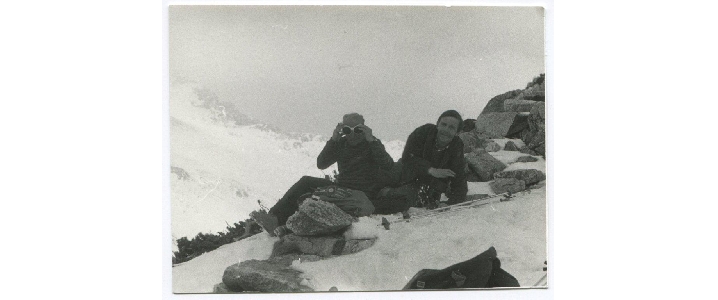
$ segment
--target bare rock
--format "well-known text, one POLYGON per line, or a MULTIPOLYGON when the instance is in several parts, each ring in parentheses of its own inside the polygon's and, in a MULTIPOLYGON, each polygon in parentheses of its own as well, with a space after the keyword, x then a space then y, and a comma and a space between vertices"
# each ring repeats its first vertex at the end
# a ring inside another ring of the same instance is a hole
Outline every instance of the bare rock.
POLYGON ((511 178, 498 178, 489 183, 490 187, 495 194, 506 193, 506 192, 517 193, 526 189, 526 185, 524 181, 519 179, 511 178))
POLYGON ((470 168, 473 173, 477 175, 479 181, 484 182, 490 181, 494 179, 493 174, 500 171, 504 170, 507 166, 503 163, 489 154, 488 152, 482 149, 478 149, 478 150, 471 153, 465 154, 465 159, 470 168))
POLYGON ((538 101, 527 100, 523 99, 508 99, 504 101, 504 111, 509 112, 530 112, 533 106, 537 105, 538 101))
POLYGON ((500 95, 498 95, 489 100, 489 101, 484 108, 480 114, 484 114, 494 112, 503 112, 504 102, 508 99, 514 98, 519 95, 523 90, 516 90, 510 91, 500 95))
POLYGON ((476 120, 476 131, 485 133, 492 137, 498 138, 503 137, 511 138, 520 135, 522 130, 528 127, 528 116, 523 113, 513 112, 495 112, 478 115, 480 116, 476 120))
POLYGON ((465 174, 467 182, 481 182, 481 178, 476 174, 472 171, 468 171, 470 172, 465 172, 465 174))
POLYGON ((213 289, 213 293, 218 294, 228 294, 232 293, 241 292, 240 290, 236 291, 232 291, 228 289, 226 285, 223 283, 218 283, 220 284, 216 284, 213 289))
POLYGON ((183 169, 178 167, 171 166, 171 173, 176 174, 180 180, 189 180, 190 178, 190 174, 183 169))
POLYGON ((516 98, 519 99, 525 99, 539 101, 545 101, 545 82, 541 81, 540 83, 533 84, 521 92, 516 98))
POLYGON ((373 246, 376 240, 377 239, 363 239, 359 240, 347 240, 345 245, 341 253, 343 255, 356 253, 364 250, 373 246))
POLYGON ((298 236, 294 234, 284 235, 275 245, 272 256, 277 256, 289 253, 293 253, 297 252, 303 254, 318 255, 316 256, 327 257, 341 254, 346 242, 341 236, 337 237, 321 236, 323 237, 305 236, 298 236))
POLYGON ((538 161, 538 158, 531 156, 522 156, 517 159, 517 162, 534 162, 538 161))
POLYGON ((525 146, 521 148, 520 147, 519 152, 526 154, 533 155, 538 155, 540 154, 535 151, 531 150, 531 149, 527 147, 529 146, 525 146))
POLYGON ((546 175, 542 171, 534 169, 523 169, 519 170, 515 170, 498 172, 494 174, 494 178, 498 179, 499 178, 514 178, 519 180, 523 180, 527 186, 537 183, 546 179, 546 175))
POLYGON ((519 149, 516 144, 512 141, 507 141, 504 147, 505 152, 506 151, 519 151, 519 149))
POLYGON ((531 109, 528 119, 528 128, 521 133, 521 137, 528 149, 530 149, 540 155, 545 156, 545 103, 540 102, 531 109))
POLYGON ((497 152, 501 150, 501 146, 496 142, 492 140, 489 140, 484 148, 486 151, 491 152, 497 152))
POLYGON ((477 136, 475 131, 470 131, 468 132, 463 132, 458 134, 459 138, 462 140, 464 147, 463 153, 468 153, 472 151, 474 149, 480 147, 481 142, 479 140, 477 136))
POLYGON ((352 221, 352 217, 334 204, 322 201, 307 199, 299 206, 298 211, 287 219, 286 225, 294 234, 302 236, 307 236, 326 235, 334 233, 351 225, 352 221))
POLYGON ((241 291, 276 292, 309 292, 314 291, 310 288, 299 283, 303 280, 300 276, 301 272, 290 267, 276 262, 260 260, 248 260, 228 267, 223 274, 222 281, 228 290, 236 292, 241 291))

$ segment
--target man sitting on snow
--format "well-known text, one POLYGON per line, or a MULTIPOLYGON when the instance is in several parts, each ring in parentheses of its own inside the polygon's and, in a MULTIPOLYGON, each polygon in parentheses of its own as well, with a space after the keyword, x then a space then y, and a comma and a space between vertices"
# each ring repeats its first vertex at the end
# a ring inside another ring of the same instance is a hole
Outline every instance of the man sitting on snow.
MULTIPOLYGON (((287 232, 285 225, 287 219, 297 211, 301 197, 313 192, 318 188, 333 185, 363 192, 370 199, 374 199, 379 190, 383 187, 378 175, 381 170, 390 170, 395 162, 386 151, 381 141, 374 137, 371 128, 365 125, 363 115, 352 113, 343 116, 343 120, 334 128, 331 139, 327 142, 317 159, 317 167, 324 170, 337 162, 339 174, 335 183, 327 179, 304 176, 289 189, 268 212, 260 211, 254 211, 249 216, 271 235, 283 235, 287 232)), ((372 206, 370 211, 367 215, 374 211, 372 206)))
POLYGON ((458 136, 462 123, 462 116, 456 110, 449 110, 442 113, 434 124, 425 124, 415 129, 408 137, 402 157, 390 176, 390 186, 381 190, 376 211, 382 213, 407 212, 409 207, 425 207, 430 209, 443 206, 457 204, 465 201, 468 189, 464 169, 463 142, 458 136), (446 203, 440 202, 441 194, 445 194, 448 198, 446 203))

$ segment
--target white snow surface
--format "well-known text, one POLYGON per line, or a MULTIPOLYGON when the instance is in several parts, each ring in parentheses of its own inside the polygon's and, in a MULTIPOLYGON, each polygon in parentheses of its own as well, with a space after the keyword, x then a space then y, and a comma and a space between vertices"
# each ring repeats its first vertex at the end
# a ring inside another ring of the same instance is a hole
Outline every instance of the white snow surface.
MULTIPOLYGON (((545 186, 524 194, 519 194, 511 201, 499 202, 431 217, 419 218, 410 222, 392 223, 389 231, 380 226, 380 216, 362 218, 345 233, 345 238, 358 238, 377 237, 376 243, 371 247, 358 253, 330 258, 315 262, 295 262, 292 267, 302 272, 308 286, 317 291, 328 291, 332 287, 337 287, 339 291, 376 291, 399 290, 422 268, 441 269, 476 256, 490 247, 495 247, 503 268, 515 277, 523 287, 531 287, 544 275, 543 262, 547 260, 546 243, 546 201, 545 186)), ((264 232, 252 237, 225 246, 177 266, 173 267, 173 290, 177 293, 210 293, 215 285, 221 283, 224 270, 231 265, 248 259, 267 259, 277 238, 270 237, 264 232)))
MULTIPOLYGON (((249 212, 258 208, 257 199, 261 199, 264 206, 271 207, 295 181, 305 175, 321 177, 336 169, 336 165, 322 172, 316 168, 316 158, 326 142, 324 137, 273 132, 260 124, 237 126, 211 117, 217 113, 201 106, 191 84, 172 85, 170 90, 171 142, 171 166, 185 170, 190 177, 183 180, 171 173, 171 227, 173 238, 186 237, 191 238, 199 232, 223 232, 228 224, 247 219, 249 212)), ((334 286, 340 291, 400 290, 417 271, 427 268, 441 269, 473 257, 494 245, 504 269, 517 278, 521 286, 531 286, 546 273, 541 269, 547 257, 546 234, 546 193, 544 187, 516 196, 513 200, 390 225, 390 231, 380 225, 381 215, 362 218, 344 233, 347 239, 378 238, 374 246, 356 254, 335 257, 315 262, 294 262, 293 267, 304 272, 305 284, 318 291, 327 291, 334 286)), ((230 265, 252 259, 267 259, 277 238, 261 233, 252 237, 223 246, 172 268, 172 284, 174 293, 210 293, 216 284, 221 283, 224 270, 230 265)), ((509 150, 489 153, 509 166, 506 170, 531 168, 545 171, 545 161, 539 157, 539 161, 530 163, 516 163, 516 158, 527 155, 509 150)), ((382 141, 395 161, 401 156, 404 141, 382 141)), ((469 194, 493 194, 487 182, 469 182, 469 194)), ((400 215, 386 216, 389 220, 398 220, 400 215)), ((410 212, 416 215, 423 213, 419 208, 410 212)))

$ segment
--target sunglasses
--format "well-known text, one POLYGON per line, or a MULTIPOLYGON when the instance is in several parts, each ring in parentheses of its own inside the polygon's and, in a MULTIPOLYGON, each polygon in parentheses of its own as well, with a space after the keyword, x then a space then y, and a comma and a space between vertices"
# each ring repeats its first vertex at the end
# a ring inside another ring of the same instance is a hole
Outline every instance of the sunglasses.
POLYGON ((356 127, 360 125, 357 125, 353 127, 345 126, 342 129, 342 133, 346 135, 348 135, 352 133, 352 131, 357 134, 359 134, 363 133, 363 129, 359 128, 356 127))

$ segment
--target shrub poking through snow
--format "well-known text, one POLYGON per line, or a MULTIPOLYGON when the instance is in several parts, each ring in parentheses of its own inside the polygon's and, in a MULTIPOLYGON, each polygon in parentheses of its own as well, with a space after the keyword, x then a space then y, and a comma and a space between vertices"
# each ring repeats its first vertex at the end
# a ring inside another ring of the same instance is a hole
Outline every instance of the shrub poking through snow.
MULTIPOLYGON (((174 251, 173 254, 172 263, 176 264, 188 261, 202 254, 216 249, 225 244, 231 243, 235 241, 235 239, 245 236, 246 224, 247 226, 249 220, 245 220, 227 226, 227 232, 218 232, 217 234, 207 233, 209 234, 201 233, 197 234, 194 238, 190 239, 183 237, 177 240, 177 244, 179 251, 174 251)), ((261 228, 255 223, 251 221, 250 234, 261 232, 261 228)))

